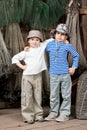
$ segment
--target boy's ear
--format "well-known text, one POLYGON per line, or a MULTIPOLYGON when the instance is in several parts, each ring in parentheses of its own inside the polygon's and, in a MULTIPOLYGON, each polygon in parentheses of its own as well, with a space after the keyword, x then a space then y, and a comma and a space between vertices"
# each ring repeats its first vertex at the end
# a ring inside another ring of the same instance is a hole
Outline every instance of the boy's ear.
POLYGON ((68 36, 66 34, 66 39, 68 39, 68 36))

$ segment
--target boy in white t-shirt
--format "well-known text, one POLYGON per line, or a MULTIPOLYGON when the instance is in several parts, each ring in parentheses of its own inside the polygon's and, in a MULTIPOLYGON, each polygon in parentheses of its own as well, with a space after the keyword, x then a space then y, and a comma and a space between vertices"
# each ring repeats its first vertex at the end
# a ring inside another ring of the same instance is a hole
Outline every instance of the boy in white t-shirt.
POLYGON ((34 123, 36 121, 43 121, 43 110, 41 105, 42 99, 42 74, 41 72, 47 69, 45 61, 44 53, 46 46, 48 42, 53 40, 54 39, 46 40, 43 44, 43 37, 42 33, 38 30, 31 30, 28 35, 27 38, 27 42, 29 45, 29 51, 23 51, 19 53, 14 56, 13 56, 12 60, 12 64, 16 64, 17 66, 23 70, 22 83, 21 81, 22 86, 21 95, 21 108, 22 114, 24 121, 30 124, 34 123), (23 60, 25 63, 25 65, 21 64, 20 60, 23 60))

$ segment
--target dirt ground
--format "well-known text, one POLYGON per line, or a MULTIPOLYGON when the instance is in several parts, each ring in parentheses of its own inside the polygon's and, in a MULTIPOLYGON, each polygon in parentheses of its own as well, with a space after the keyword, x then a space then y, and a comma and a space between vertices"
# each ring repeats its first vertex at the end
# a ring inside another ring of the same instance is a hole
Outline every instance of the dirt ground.
MULTIPOLYGON (((40 122, 36 122, 33 124, 28 124, 23 122, 21 114, 21 109, 19 108, 12 108, 10 109, 0 109, 0 130, 79 130, 77 129, 82 130, 87 130, 87 120, 80 120, 76 119, 74 115, 71 115, 70 120, 63 123, 59 123, 55 121, 50 121, 40 122)), ((49 107, 44 107, 44 116, 47 116, 49 111, 49 107)))

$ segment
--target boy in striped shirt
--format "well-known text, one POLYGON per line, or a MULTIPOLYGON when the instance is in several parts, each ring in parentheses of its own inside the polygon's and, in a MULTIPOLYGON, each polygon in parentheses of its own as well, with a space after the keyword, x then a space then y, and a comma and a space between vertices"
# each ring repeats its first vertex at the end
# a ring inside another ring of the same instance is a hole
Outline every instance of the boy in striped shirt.
POLYGON ((44 119, 48 121, 51 120, 55 120, 59 122, 61 122, 69 120, 69 116, 71 112, 71 89, 72 85, 71 76, 72 75, 74 74, 76 69, 78 68, 79 56, 79 55, 74 48, 72 44, 65 44, 66 39, 67 41, 68 36, 68 32, 66 24, 59 24, 53 34, 54 40, 48 43, 46 47, 46 50, 49 54, 50 68, 49 66, 50 82, 50 110, 49 115, 44 119), (72 62, 73 62, 71 67, 69 66, 68 57, 67 59, 69 52, 72 56, 73 60, 72 62), (60 106, 60 103, 60 90, 61 88, 62 102, 60 106))

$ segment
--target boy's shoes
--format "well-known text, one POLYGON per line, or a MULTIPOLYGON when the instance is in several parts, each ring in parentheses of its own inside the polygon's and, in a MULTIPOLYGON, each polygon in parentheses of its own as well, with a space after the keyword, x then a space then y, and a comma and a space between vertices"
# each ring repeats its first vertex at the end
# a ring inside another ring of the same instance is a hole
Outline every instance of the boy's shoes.
POLYGON ((43 122, 45 120, 42 118, 38 118, 34 120, 37 122, 43 122))
POLYGON ((25 121, 24 119, 24 123, 27 123, 26 119, 25 121))
POLYGON ((58 118, 54 119, 58 122, 64 122, 69 120, 69 117, 65 115, 60 114, 58 118))
POLYGON ((56 116, 52 115, 48 115, 44 120, 46 121, 55 120, 56 118, 56 116))
POLYGON ((24 120, 24 123, 33 124, 34 122, 34 120, 30 120, 28 121, 24 120))
POLYGON ((26 122, 29 124, 33 124, 34 122, 34 120, 30 120, 26 122))

